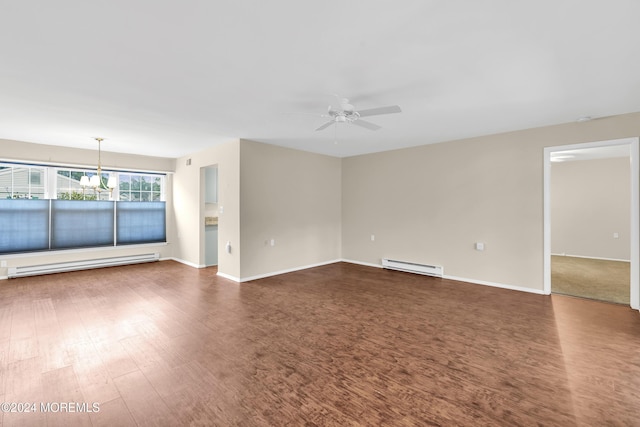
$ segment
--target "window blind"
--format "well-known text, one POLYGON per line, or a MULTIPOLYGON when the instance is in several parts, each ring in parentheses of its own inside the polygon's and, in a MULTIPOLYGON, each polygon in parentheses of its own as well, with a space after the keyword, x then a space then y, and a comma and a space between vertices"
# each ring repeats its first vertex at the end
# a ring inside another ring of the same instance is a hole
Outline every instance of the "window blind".
POLYGON ((116 217, 117 228, 116 235, 116 240, 118 245, 128 244, 147 243, 166 242, 166 231, 165 220, 166 213, 165 202, 160 201, 152 202, 121 202, 117 202, 116 217))
POLYGON ((49 200, 31 199, 0 199, 0 254, 11 253, 46 250, 49 248, 49 200))
POLYGON ((92 200, 88 201, 74 200, 51 200, 52 227, 51 238, 51 249, 60 249, 114 245, 114 202, 92 200))

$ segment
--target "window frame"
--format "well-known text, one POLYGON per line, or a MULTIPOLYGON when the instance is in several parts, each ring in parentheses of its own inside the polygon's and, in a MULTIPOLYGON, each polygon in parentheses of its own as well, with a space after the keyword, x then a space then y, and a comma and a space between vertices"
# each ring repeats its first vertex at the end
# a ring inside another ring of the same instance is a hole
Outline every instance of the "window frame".
POLYGON ((0 187, 0 194, 7 194, 2 198, 11 199, 47 199, 48 197, 49 179, 48 181, 47 167, 43 165, 20 164, 0 162, 0 174, 4 175, 3 171, 8 168, 10 172, 10 185, 3 185, 4 189, 0 187), (27 191, 19 191, 20 187, 16 183, 16 169, 26 169, 26 187, 27 191), (43 183, 38 185, 37 188, 42 190, 40 192, 34 191, 36 186, 32 183, 33 173, 38 169, 43 183), (21 192, 25 196, 21 198, 21 192), (6 191, 9 187, 11 191, 6 191), (35 197, 36 194, 41 196, 35 197))
MULTIPOLYGON (((15 250, 11 250, 10 245, 6 247, 8 251, 0 253, 1 256, 23 255, 33 253, 53 252, 75 250, 91 250, 138 245, 159 244, 167 244, 167 223, 166 188, 168 172, 113 170, 101 170, 106 183, 108 176, 115 174, 117 179, 117 184, 113 191, 103 190, 99 195, 103 196, 96 200, 113 203, 113 243, 106 246, 102 244, 98 245, 58 247, 52 244, 52 222, 55 221, 52 205, 55 201, 79 200, 89 204, 96 199, 77 198, 67 197, 59 197, 65 189, 69 195, 74 188, 80 191, 78 177, 72 179, 71 172, 80 172, 89 176, 96 173, 96 169, 63 165, 23 163, 0 161, 0 172, 5 169, 10 169, 10 192, 0 190, 1 197, 8 199, 14 199, 16 194, 13 176, 15 171, 21 169, 27 169, 26 175, 29 183, 29 193, 20 199, 40 199, 49 201, 49 226, 48 231, 49 245, 48 249, 22 250, 18 245, 15 250), (117 219, 119 203, 144 203, 148 201, 143 197, 139 197, 132 200, 120 200, 120 177, 141 177, 150 181, 148 202, 161 202, 164 207, 164 212, 162 221, 155 220, 156 228, 151 231, 154 235, 150 237, 140 233, 136 233, 143 236, 139 243, 128 241, 119 244, 117 236, 120 232, 117 219), (45 183, 38 186, 37 197, 32 197, 31 191, 32 175, 32 170, 37 170, 40 178, 45 183), (59 185, 59 179, 65 177, 64 171, 67 171, 66 178, 70 180, 74 179, 75 183, 66 187, 59 185), (165 226, 161 234, 158 227, 165 226), (151 195, 156 194, 155 200, 151 195)), ((83 194, 89 195, 94 193, 94 189, 84 189, 83 194)))

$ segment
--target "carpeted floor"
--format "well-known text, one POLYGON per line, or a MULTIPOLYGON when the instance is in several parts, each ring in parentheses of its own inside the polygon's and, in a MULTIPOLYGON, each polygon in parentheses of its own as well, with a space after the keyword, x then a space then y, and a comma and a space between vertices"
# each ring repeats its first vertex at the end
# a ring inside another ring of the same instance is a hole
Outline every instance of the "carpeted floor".
POLYGON ((630 300, 630 262, 612 261, 564 256, 551 256, 552 292, 562 294, 616 303, 629 304, 630 300))

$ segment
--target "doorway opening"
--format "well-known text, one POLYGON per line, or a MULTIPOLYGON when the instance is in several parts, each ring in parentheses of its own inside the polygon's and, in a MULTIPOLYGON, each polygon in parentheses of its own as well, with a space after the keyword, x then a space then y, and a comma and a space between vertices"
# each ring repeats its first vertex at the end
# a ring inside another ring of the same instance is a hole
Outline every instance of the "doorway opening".
POLYGON ((636 309, 640 308, 639 273, 639 185, 638 138, 549 147, 544 149, 544 294, 560 293, 627 304, 636 309), (609 168, 605 173, 597 168, 609 168))
POLYGON ((204 252, 205 266, 208 267, 218 265, 218 181, 218 165, 212 165, 204 168, 204 232, 204 252))

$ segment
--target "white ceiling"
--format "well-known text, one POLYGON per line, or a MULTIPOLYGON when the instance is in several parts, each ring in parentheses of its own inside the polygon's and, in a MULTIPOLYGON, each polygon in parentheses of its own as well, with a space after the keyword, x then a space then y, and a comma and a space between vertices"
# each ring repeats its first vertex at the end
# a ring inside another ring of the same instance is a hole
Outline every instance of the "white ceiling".
POLYGON ((346 156, 573 121, 582 116, 598 117, 640 111, 640 39, 637 28, 640 5, 639 0, 541 0, 524 2, 511 0, 385 1, 215 0, 55 1, 1 0, 0 5, 0 138, 95 149, 94 136, 104 137, 103 150, 175 157, 190 154, 220 142, 243 138, 337 156, 346 156), (349 98, 358 110, 398 103, 403 113, 366 119, 384 127, 378 132, 343 124, 318 132, 313 131, 327 120, 320 116, 335 99, 334 94, 349 98))

